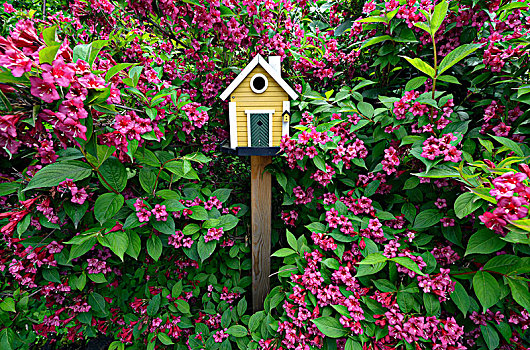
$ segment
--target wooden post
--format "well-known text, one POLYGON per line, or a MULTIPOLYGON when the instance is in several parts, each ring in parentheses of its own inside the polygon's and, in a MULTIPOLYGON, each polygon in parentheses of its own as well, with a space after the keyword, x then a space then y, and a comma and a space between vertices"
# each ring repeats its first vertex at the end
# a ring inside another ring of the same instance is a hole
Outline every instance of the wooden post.
POLYGON ((254 312, 262 310, 265 298, 270 288, 269 276, 270 272, 271 240, 271 176, 269 172, 264 172, 264 168, 272 162, 272 156, 251 156, 251 208, 252 248, 252 288, 253 310, 254 312))

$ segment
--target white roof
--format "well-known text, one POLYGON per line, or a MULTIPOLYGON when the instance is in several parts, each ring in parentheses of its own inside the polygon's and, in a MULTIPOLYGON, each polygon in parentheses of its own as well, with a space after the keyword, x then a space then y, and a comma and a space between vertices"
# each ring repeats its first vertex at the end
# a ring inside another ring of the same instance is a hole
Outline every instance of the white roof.
POLYGON ((241 72, 234 80, 225 90, 220 96, 221 100, 226 100, 229 96, 242 82, 254 69, 258 64, 279 84, 290 97, 294 100, 298 98, 298 94, 282 79, 280 73, 273 68, 259 53, 254 58, 241 72))

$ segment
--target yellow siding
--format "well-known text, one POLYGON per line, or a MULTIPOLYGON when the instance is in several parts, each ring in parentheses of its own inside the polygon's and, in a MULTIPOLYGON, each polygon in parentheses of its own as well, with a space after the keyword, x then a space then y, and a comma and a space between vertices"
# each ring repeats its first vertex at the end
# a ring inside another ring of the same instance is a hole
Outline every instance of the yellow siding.
POLYGON ((247 116, 244 110, 274 110, 275 112, 272 117, 272 122, 273 146, 279 146, 281 140, 282 124, 283 101, 289 101, 289 96, 262 67, 257 66, 234 91, 230 97, 230 102, 236 102, 237 118, 237 135, 239 147, 248 147, 247 120, 247 116), (250 81, 255 73, 260 73, 266 76, 268 80, 268 88, 263 94, 257 94, 252 91, 250 87, 250 81))

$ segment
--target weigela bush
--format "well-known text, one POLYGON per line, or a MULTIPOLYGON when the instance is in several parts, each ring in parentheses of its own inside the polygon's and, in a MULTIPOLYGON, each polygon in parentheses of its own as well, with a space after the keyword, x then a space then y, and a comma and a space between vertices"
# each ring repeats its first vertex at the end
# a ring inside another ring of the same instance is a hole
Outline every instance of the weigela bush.
POLYGON ((24 2, 4 2, 0 43, 0 183, 1 223, 0 268, 4 280, 0 292, 0 348, 11 349, 101 341, 116 349, 174 348, 179 349, 526 349, 530 344, 529 239, 528 120, 529 1, 371 1, 367 2, 249 1, 71 1, 48 1, 45 15, 24 2), (220 154, 219 147, 227 138, 227 108, 217 96, 256 53, 282 56, 283 76, 303 95, 292 103, 292 136, 282 139, 281 152, 269 169, 278 182, 272 198, 281 209, 273 219, 273 241, 277 246, 273 261, 273 287, 260 312, 249 312, 251 255, 248 240, 248 162, 220 154))

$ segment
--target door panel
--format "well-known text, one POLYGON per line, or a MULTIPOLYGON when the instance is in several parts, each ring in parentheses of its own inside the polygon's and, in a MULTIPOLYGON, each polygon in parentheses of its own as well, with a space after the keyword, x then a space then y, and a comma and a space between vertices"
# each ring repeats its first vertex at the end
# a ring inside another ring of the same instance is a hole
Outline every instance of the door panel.
POLYGON ((251 147, 269 147, 269 113, 251 113, 250 116, 251 142, 251 147))

